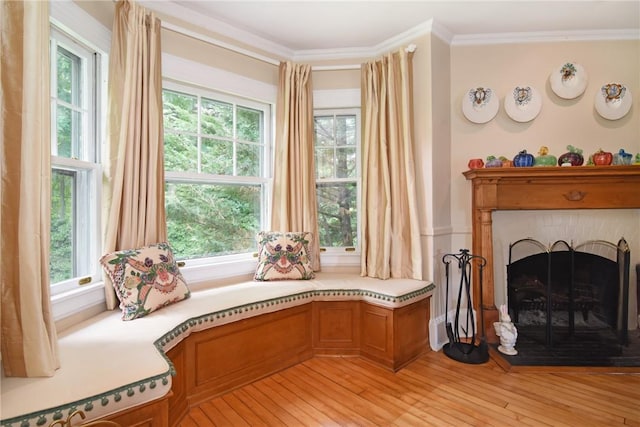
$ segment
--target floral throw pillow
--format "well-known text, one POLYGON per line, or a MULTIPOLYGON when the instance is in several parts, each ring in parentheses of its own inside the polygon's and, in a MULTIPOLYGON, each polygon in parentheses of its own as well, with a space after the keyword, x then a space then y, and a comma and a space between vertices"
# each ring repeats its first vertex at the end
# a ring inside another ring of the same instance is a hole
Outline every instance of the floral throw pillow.
POLYGON ((285 280, 302 280, 311 279, 315 277, 311 264, 309 245, 313 234, 309 232, 278 232, 264 231, 257 234, 258 252, 258 263, 254 277, 255 280, 262 281, 285 280))
POLYGON ((171 249, 168 243, 163 242, 136 249, 119 251, 104 255, 100 260, 101 265, 112 280, 123 314, 122 320, 131 320, 141 317, 166 306, 188 298, 191 294, 176 263, 171 249))

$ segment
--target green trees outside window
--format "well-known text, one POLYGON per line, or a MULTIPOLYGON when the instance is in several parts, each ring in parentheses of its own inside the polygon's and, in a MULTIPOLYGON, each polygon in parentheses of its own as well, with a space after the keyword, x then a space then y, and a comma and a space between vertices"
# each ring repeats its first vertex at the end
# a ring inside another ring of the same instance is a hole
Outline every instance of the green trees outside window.
POLYGON ((167 213, 168 239, 179 259, 197 258, 253 252, 256 248, 255 235, 262 227, 267 179, 264 175, 267 106, 225 96, 182 87, 178 90, 168 89, 163 90, 164 116, 165 171, 166 179, 165 202, 167 213))
POLYGON ((315 114, 315 147, 316 181, 320 243, 321 247, 357 247, 358 223, 357 219, 358 201, 359 158, 358 129, 358 115, 354 112, 324 112, 315 114))
POLYGON ((73 249, 74 213, 75 178, 73 172, 58 170, 53 170, 51 184, 51 195, 52 199, 51 210, 50 279, 53 284, 70 278, 75 277, 75 270, 73 249))

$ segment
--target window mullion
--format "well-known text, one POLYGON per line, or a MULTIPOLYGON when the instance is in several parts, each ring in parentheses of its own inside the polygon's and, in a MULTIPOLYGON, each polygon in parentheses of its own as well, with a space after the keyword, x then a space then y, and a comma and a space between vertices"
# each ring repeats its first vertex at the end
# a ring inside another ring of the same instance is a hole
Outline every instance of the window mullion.
POLYGON ((196 167, 198 173, 202 173, 202 155, 201 151, 202 147, 202 136, 203 134, 201 126, 202 118, 201 119, 202 113, 202 98, 199 94, 197 97, 197 112, 198 110, 197 119, 197 137, 196 141, 197 145, 197 169, 196 167))
POLYGON ((56 91, 57 87, 57 63, 56 59, 57 53, 57 43, 55 39, 51 39, 50 42, 50 105, 52 118, 50 123, 51 151, 52 155, 57 155, 57 102, 57 95, 56 91))
POLYGON ((337 145, 337 131, 338 127, 337 120, 337 114, 333 113, 333 122, 332 120, 333 127, 333 139, 332 137, 333 143, 333 165, 334 163, 333 172, 333 178, 337 178, 338 174, 337 173, 337 164, 338 160, 337 145))
POLYGON ((233 155, 232 164, 233 175, 236 176, 238 175, 237 164, 237 146, 238 142, 237 127, 237 106, 234 102, 232 109, 232 151, 233 155))

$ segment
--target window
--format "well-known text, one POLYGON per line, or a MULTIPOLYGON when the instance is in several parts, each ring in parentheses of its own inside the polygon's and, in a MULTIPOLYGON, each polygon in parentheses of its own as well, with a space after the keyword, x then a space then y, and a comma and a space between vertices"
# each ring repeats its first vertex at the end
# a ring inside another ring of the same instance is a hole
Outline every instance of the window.
POLYGON ((51 186, 51 220, 50 279, 53 295, 75 288, 79 285, 99 280, 100 275, 97 263, 100 247, 99 203, 100 199, 99 128, 98 124, 99 104, 98 87, 101 55, 52 26, 50 39, 51 69, 51 160, 52 165, 51 186))
POLYGON ((325 111, 316 111, 314 128, 316 177, 320 246, 326 248, 358 248, 359 225, 358 216, 360 177, 359 134, 359 110, 327 110, 325 111))
POLYGON ((251 253, 256 251, 255 235, 266 224, 269 156, 268 144, 270 109, 268 105, 199 88, 166 82, 163 92, 165 163, 165 176, 166 182, 165 199, 169 243, 180 260, 251 253))

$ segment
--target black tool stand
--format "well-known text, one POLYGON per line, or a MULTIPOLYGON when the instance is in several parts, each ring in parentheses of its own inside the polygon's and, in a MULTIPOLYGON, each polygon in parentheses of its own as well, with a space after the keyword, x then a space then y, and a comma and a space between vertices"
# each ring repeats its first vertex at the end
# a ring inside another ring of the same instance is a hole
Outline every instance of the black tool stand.
POLYGON ((449 357, 462 363, 475 364, 486 363, 489 359, 488 347, 484 334, 484 325, 482 313, 480 313, 480 330, 481 336, 479 340, 476 334, 475 320, 472 302, 470 279, 473 265, 477 265, 479 269, 480 310, 483 306, 482 295, 482 275, 483 269, 486 264, 486 258, 469 254, 468 249, 461 249, 459 254, 447 254, 442 257, 445 265, 446 281, 445 322, 449 342, 443 346, 443 352, 449 357), (450 263, 455 260, 460 274, 460 279, 454 323, 453 327, 448 318, 449 291, 450 273, 450 263), (466 305, 466 315, 461 320, 461 307, 464 301, 466 305))

